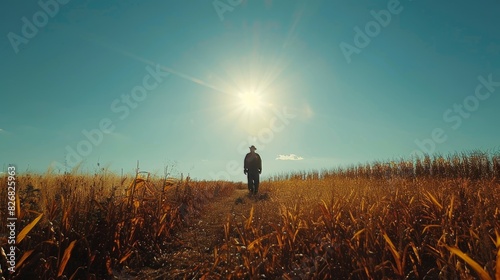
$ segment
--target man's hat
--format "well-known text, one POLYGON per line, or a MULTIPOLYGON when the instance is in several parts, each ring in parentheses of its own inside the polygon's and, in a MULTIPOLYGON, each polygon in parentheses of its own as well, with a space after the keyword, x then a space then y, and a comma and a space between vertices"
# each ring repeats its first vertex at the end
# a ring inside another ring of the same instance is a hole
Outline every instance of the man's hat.
POLYGON ((257 148, 253 145, 248 148, 252 149, 252 148, 256 150, 257 150, 257 148))

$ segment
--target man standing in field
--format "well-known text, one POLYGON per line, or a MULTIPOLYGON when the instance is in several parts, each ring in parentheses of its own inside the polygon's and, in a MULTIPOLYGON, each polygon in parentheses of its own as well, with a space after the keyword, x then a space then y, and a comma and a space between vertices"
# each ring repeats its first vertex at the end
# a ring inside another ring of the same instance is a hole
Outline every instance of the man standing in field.
POLYGON ((256 195, 258 191, 259 183, 259 176, 262 170, 262 162, 259 154, 255 153, 256 148, 253 144, 250 148, 249 146, 250 152, 245 156, 244 163, 244 174, 247 175, 248 183, 248 187, 250 194, 256 195))

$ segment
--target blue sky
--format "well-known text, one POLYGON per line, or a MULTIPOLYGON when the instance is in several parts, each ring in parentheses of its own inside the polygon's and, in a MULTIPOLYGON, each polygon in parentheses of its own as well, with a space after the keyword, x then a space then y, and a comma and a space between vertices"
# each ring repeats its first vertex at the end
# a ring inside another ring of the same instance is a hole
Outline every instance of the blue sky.
POLYGON ((457 1, 452 4, 427 0, 401 1, 258 1, 151 1, 43 0, 39 2, 9 1, 9 8, 1 11, 1 62, 0 164, 15 164, 20 172, 45 172, 50 165, 60 171, 81 164, 81 171, 94 172, 98 164, 117 172, 133 172, 138 159, 141 169, 162 174, 166 165, 173 175, 190 174, 192 178, 244 180, 242 160, 250 145, 255 145, 263 160, 263 175, 299 170, 319 169, 355 163, 404 157, 423 151, 446 153, 477 149, 495 151, 499 148, 500 62, 500 4, 495 1, 457 1))

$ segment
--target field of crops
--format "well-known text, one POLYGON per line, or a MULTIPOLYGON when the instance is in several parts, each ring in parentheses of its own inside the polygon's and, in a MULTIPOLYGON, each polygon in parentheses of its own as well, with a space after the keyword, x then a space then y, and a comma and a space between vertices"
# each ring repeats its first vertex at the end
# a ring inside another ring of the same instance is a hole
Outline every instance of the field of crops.
POLYGON ((216 255, 217 265, 224 263, 213 272, 224 277, 230 274, 252 277, 256 275, 279 276, 285 275, 285 279, 449 279, 494 279, 500 276, 500 263, 498 249, 500 245, 500 219, 498 183, 488 182, 473 182, 466 180, 444 180, 426 179, 413 182, 406 180, 376 181, 363 179, 349 180, 308 181, 294 180, 265 184, 273 192, 272 199, 279 204, 279 216, 274 215, 274 207, 255 205, 242 222, 234 223, 228 222, 226 236, 227 244, 221 246, 216 255))
MULTIPOLYGON (((378 162, 334 170, 278 175, 262 183, 259 197, 249 197, 241 184, 225 182, 166 181, 160 178, 146 179, 126 178, 108 174, 24 175, 18 176, 18 257, 15 275, 8 276, 5 270, 3 276, 21 279, 53 278, 84 279, 100 279, 134 274, 136 278, 190 279, 402 279, 500 279, 500 157, 476 152, 458 155, 426 157, 409 161, 378 162), (208 221, 215 223, 208 233, 204 225, 208 221), (182 239, 191 233, 193 242, 182 239), (182 252, 188 252, 181 258, 173 259, 182 252)), ((6 197, 6 180, 1 179, 1 198, 6 197)), ((6 215, 3 208, 1 221, 3 229, 6 215)), ((3 236, 0 242, 6 249, 6 240, 3 236)), ((6 268, 4 255, 1 265, 6 268)))
MULTIPOLYGON (((64 276, 70 279, 96 279, 111 278, 120 267, 162 267, 159 258, 170 250, 175 250, 172 234, 187 224, 188 215, 196 216, 203 206, 215 197, 229 195, 234 188, 234 184, 225 182, 211 182, 169 181, 162 179, 123 177, 103 173, 91 175, 68 174, 62 175, 47 174, 43 175, 21 175, 17 177, 18 182, 16 215, 18 219, 18 228, 17 243, 18 247, 16 269, 13 279, 54 279, 64 276)), ((7 247, 7 239, 4 235, 0 241, 4 250, 1 259, 4 277, 8 278, 5 252, 7 247)), ((7 205, 6 199, 7 179, 1 182, 1 195, 3 205, 7 205)), ((1 211, 2 230, 6 228, 6 206, 1 211)))

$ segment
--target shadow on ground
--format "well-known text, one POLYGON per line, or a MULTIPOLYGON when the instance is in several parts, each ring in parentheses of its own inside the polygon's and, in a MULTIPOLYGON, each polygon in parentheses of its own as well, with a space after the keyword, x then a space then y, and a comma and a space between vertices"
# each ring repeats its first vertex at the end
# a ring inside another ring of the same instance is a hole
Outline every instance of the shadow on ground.
POLYGON ((244 204, 248 201, 254 201, 252 202, 259 201, 264 201, 269 200, 269 194, 267 193, 258 193, 260 194, 252 195, 253 194, 248 194, 245 196, 241 196, 236 199, 235 202, 236 205, 240 204, 244 204))

